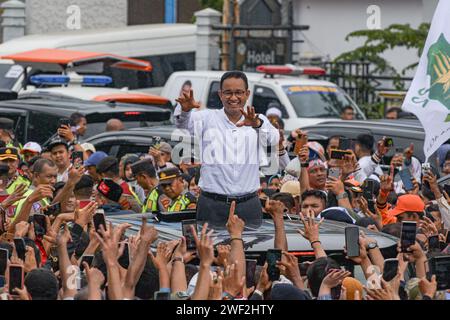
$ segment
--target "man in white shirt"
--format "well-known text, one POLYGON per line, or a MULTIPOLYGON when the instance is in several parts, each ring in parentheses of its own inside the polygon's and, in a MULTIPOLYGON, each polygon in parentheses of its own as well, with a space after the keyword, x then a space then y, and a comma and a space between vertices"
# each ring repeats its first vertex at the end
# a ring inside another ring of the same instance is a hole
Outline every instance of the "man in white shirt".
POLYGON ((362 184, 366 179, 370 177, 378 181, 380 176, 384 174, 379 164, 383 156, 389 151, 389 147, 385 146, 385 138, 381 139, 377 144, 377 151, 373 154, 374 136, 367 134, 362 134, 357 137, 355 144, 355 154, 358 159, 358 163, 360 170, 357 171, 355 175, 355 179, 362 184))
POLYGON ((201 190, 197 208, 197 221, 207 221, 215 227, 224 227, 228 218, 231 201, 236 201, 236 213, 245 221, 246 225, 256 227, 260 225, 262 220, 262 209, 257 194, 259 187, 259 174, 260 160, 265 160, 265 153, 268 146, 276 147, 279 141, 279 131, 273 127, 264 115, 256 114, 252 106, 243 111, 250 94, 247 77, 243 72, 237 71, 225 72, 221 79, 219 95, 224 107, 219 110, 208 109, 196 112, 190 111, 201 106, 194 100, 192 89, 189 95, 185 94, 177 100, 179 104, 174 113, 176 126, 181 129, 187 129, 199 140, 201 167, 199 186, 201 190))
POLYGON ((56 165, 58 169, 57 182, 67 182, 68 178, 68 172, 71 166, 69 148, 68 144, 63 140, 58 138, 51 141, 47 148, 47 150, 51 153, 51 157, 53 161, 56 165))

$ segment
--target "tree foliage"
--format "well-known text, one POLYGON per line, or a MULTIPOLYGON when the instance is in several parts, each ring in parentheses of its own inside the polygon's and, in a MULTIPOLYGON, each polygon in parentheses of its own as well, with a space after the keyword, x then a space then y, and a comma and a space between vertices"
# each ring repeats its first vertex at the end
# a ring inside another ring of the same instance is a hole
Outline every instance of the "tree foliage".
POLYGON ((223 0, 200 0, 200 1, 202 8, 202 9, 207 8, 211 8, 216 10, 222 12, 223 8, 223 0))

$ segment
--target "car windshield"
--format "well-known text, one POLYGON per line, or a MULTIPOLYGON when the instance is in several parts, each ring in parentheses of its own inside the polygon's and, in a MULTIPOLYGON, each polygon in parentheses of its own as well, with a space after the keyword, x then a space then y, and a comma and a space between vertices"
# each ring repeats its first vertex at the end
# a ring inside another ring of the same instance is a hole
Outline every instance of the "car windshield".
POLYGON ((342 111, 346 106, 352 106, 355 112, 355 119, 365 119, 362 113, 342 90, 336 87, 330 86, 312 86, 288 85, 283 87, 284 91, 294 108, 298 117, 311 118, 339 118, 342 111))
POLYGON ((19 65, 8 64, 0 63, 0 89, 5 90, 12 90, 19 78, 23 73, 23 67, 19 65))

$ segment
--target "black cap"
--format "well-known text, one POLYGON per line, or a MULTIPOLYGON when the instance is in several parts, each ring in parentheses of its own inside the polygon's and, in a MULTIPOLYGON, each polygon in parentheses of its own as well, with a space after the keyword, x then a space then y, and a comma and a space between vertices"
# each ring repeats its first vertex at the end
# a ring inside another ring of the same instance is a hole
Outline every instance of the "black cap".
POLYGON ((14 122, 13 120, 8 118, 0 117, 0 129, 9 130, 13 130, 14 126, 14 122))
POLYGON ((75 185, 74 190, 75 191, 86 188, 90 188, 92 189, 94 185, 94 181, 92 177, 88 175, 83 175, 77 184, 75 185))
POLYGON ((131 169, 133 173, 134 177, 135 176, 139 174, 142 173, 146 174, 152 178, 156 178, 156 171, 150 159, 145 159, 136 162, 131 165, 131 169))
POLYGON ((0 148, 0 161, 8 159, 17 160, 19 159, 19 152, 17 148, 13 147, 3 147, 5 148, 0 148))
POLYGON ((178 168, 174 167, 175 168, 169 168, 158 172, 158 177, 161 185, 170 184, 178 177, 182 176, 182 174, 180 170, 178 168))
POLYGON ((111 156, 107 156, 98 163, 96 167, 98 173, 101 174, 109 171, 113 166, 117 166, 118 165, 118 161, 115 157, 111 156))
POLYGON ((97 187, 97 191, 106 198, 112 201, 117 202, 118 202, 123 192, 121 186, 114 182, 113 180, 109 179, 102 179, 98 186, 97 187))
POLYGON ((66 140, 60 138, 56 138, 51 141, 50 142, 47 146, 47 151, 51 152, 52 149, 57 146, 61 145, 65 146, 68 151, 69 147, 69 146, 66 140))

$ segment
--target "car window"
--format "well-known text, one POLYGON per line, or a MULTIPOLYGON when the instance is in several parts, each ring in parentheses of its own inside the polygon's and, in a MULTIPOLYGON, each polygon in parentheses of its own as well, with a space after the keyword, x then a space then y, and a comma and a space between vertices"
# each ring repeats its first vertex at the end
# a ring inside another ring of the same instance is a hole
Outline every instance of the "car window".
POLYGON ((364 119, 364 116, 356 106, 344 92, 337 87, 327 86, 288 85, 283 87, 284 91, 294 108, 298 117, 315 118, 339 118, 342 111, 346 106, 352 106, 355 112, 355 119, 364 119))
POLYGON ((278 98, 278 97, 273 90, 267 87, 261 86, 255 86, 254 91, 252 104, 255 108, 256 113, 265 114, 267 110, 271 107, 275 107, 279 109, 282 113, 282 118, 289 118, 285 108, 281 103, 278 98), (269 104, 273 104, 270 107, 269 104))
POLYGON ((213 109, 221 109, 223 106, 222 102, 220 99, 218 92, 220 88, 220 83, 219 81, 215 81, 211 83, 209 90, 207 105, 208 108, 213 109))
POLYGON ((54 134, 55 134, 58 127, 59 119, 63 118, 56 115, 48 114, 36 111, 30 112, 28 130, 28 138, 38 143, 43 143, 54 134))

